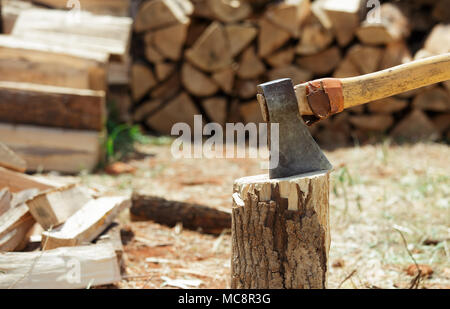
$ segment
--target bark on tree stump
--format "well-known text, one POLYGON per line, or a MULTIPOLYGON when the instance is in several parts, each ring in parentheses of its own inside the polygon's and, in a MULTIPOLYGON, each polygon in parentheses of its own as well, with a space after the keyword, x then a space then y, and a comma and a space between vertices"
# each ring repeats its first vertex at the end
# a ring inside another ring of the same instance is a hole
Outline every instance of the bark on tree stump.
POLYGON ((233 199, 232 222, 232 250, 231 273, 231 288, 284 289, 295 289, 304 288, 321 289, 327 287, 328 255, 330 244, 329 221, 329 172, 323 171, 281 179, 269 179, 267 175, 245 177, 235 181, 233 199))

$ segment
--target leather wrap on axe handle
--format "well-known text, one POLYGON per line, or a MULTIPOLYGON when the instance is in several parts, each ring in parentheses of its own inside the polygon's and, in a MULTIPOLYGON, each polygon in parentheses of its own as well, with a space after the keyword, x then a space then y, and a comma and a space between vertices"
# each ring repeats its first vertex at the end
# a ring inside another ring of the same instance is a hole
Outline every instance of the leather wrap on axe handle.
POLYGON ((360 76, 336 79, 322 79, 306 83, 300 84, 294 87, 299 107, 299 111, 302 116, 309 115, 314 115, 321 119, 325 118, 344 109, 395 95, 415 89, 448 80, 450 79, 450 53, 447 53, 411 62, 380 71, 360 76), (336 101, 335 94, 343 96, 343 108, 336 109, 332 104, 328 109, 330 112, 326 115, 314 113, 313 110, 318 110, 323 111, 324 107, 316 107, 311 104, 324 104, 328 102, 336 101), (335 85, 341 83, 342 89, 340 94, 335 88, 333 92, 326 92, 326 80, 334 80, 335 85))

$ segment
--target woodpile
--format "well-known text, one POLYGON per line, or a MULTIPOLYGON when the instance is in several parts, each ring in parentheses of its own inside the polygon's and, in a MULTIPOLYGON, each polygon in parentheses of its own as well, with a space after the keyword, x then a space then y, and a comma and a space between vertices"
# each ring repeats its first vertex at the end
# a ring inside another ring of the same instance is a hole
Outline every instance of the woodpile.
POLYGON ((66 184, 56 183, 34 176, 29 176, 22 173, 26 168, 25 161, 0 142, 0 268, 2 272, 0 279, 0 288, 79 288, 116 283, 121 280, 122 246, 120 235, 120 227, 113 221, 124 209, 131 206, 131 198, 118 196, 96 196, 95 192, 78 184, 66 184))
MULTIPOLYGON (((192 123, 194 114, 203 114, 203 119, 222 124, 227 121, 237 122, 261 121, 258 106, 255 100, 257 84, 274 79, 288 77, 297 83, 328 76, 347 77, 364 74, 392 67, 419 58, 450 51, 449 36, 449 9, 446 1, 426 1, 390 2, 382 4, 379 11, 366 7, 366 1, 358 0, 339 1, 325 0, 244 1, 202 0, 143 0, 135 15, 132 71, 133 119, 151 131, 167 134, 175 122, 192 123)), ((323 146, 348 145, 356 140, 360 142, 373 141, 378 137, 389 135, 404 140, 418 140, 414 130, 428 132, 420 135, 420 139, 441 139, 450 135, 447 125, 443 125, 450 115, 449 84, 443 83, 352 109, 311 128, 313 134, 323 146), (417 124, 409 121, 420 118, 421 128, 415 128, 417 124)))
POLYGON ((77 173, 83 170, 93 170, 103 158, 103 149, 108 112, 114 110, 120 114, 122 120, 128 119, 128 112, 131 102, 129 97, 130 71, 131 58, 129 53, 131 40, 132 19, 128 17, 121 17, 129 14, 129 1, 82 1, 83 11, 47 9, 41 7, 65 8, 67 1, 18 1, 2 0, 3 29, 9 34, 0 35, 0 141, 6 144, 24 158, 30 171, 56 171, 66 173, 77 173), (113 14, 118 16, 97 15, 90 12, 101 14, 113 14))

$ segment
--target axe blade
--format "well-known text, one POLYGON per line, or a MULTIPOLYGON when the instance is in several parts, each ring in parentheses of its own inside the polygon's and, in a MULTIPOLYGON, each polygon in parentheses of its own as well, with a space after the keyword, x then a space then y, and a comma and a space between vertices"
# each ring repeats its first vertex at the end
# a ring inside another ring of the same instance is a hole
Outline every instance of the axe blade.
POLYGON ((273 164, 270 159, 269 175, 270 179, 287 177, 312 172, 324 170, 331 170, 332 166, 311 135, 298 110, 298 106, 293 84, 291 79, 280 79, 258 85, 258 93, 264 97, 266 107, 262 106, 265 116, 270 131, 271 124, 279 123, 279 132, 278 141, 271 140, 271 131, 268 135, 268 142, 271 158, 278 151, 278 164, 273 164))

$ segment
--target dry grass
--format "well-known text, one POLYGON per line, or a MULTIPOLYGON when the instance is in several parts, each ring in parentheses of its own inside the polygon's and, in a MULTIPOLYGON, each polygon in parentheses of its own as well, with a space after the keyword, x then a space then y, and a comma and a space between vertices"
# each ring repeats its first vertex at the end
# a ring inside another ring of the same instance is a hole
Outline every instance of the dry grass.
MULTIPOLYGON (((421 264, 429 265, 434 271, 431 277, 421 279, 419 287, 438 288, 450 288, 450 147, 440 144, 419 144, 407 146, 393 146, 386 142, 380 145, 341 149, 326 154, 335 167, 333 174, 330 206, 332 243, 330 253, 329 288, 409 288, 413 277, 406 274, 405 269, 414 262, 408 252, 421 264), (402 233, 407 243, 406 249, 398 230, 402 233)), ((122 218, 123 223, 138 236, 126 246, 128 260, 127 267, 129 278, 121 283, 119 287, 137 287, 156 288, 164 286, 164 276, 174 279, 201 279, 201 288, 224 288, 229 286, 230 235, 223 235, 219 238, 190 231, 179 231, 150 222, 130 223, 125 213, 122 218), (155 259, 146 261, 149 256, 155 259), (149 276, 140 277, 143 273, 149 276)), ((230 196, 233 180, 243 176, 261 173, 257 160, 222 159, 218 160, 174 160, 170 155, 168 146, 145 146, 141 151, 153 155, 129 162, 138 169, 135 175, 123 175, 116 177, 104 175, 82 175, 83 182, 106 191, 128 193, 133 189, 143 190, 169 198, 201 203, 216 207, 230 207, 230 196)))

